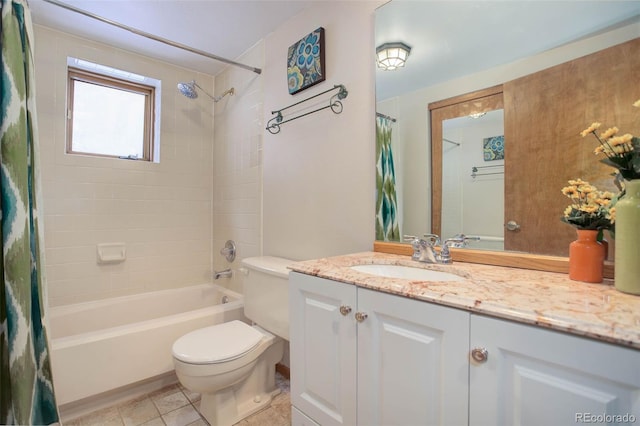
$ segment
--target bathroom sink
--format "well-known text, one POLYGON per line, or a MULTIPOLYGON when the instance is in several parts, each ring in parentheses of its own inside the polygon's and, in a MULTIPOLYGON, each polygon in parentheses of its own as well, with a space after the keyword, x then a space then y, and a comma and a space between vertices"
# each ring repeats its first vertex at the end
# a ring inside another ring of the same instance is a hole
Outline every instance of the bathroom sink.
POLYGON ((368 264, 364 265, 357 265, 349 267, 356 271, 384 277, 426 281, 465 281, 464 277, 451 273, 401 265, 379 264, 368 264))

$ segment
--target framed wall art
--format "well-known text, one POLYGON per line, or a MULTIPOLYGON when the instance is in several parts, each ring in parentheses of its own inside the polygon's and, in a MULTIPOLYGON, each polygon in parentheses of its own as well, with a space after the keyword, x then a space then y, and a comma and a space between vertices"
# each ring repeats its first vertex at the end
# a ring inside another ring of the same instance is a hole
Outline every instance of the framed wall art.
POLYGON ((483 139, 483 156, 485 161, 504 160, 504 134, 499 136, 495 136, 483 139))
POLYGON ((287 67, 288 90, 291 95, 295 94, 325 80, 325 55, 324 28, 320 27, 304 37, 288 48, 287 67))

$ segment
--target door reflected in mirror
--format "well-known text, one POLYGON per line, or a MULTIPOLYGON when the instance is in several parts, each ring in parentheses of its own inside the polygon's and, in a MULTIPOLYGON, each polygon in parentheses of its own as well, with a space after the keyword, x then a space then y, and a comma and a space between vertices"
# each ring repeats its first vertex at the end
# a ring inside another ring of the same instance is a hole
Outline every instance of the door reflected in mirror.
POLYGON ((468 242, 468 248, 492 250, 504 250, 504 152, 505 148, 504 131, 504 110, 501 109, 478 114, 444 120, 442 126, 442 216, 441 234, 444 239, 460 233, 470 236, 478 236, 480 240, 468 242))

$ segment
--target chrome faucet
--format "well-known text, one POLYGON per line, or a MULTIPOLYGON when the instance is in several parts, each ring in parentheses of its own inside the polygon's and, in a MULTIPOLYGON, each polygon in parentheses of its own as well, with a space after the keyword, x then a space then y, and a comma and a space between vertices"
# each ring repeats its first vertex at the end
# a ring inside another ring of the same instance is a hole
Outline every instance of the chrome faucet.
POLYGON ((446 264, 450 264, 453 262, 450 254, 449 247, 461 248, 466 247, 468 241, 477 241, 481 238, 477 236, 467 236, 463 234, 457 234, 453 237, 445 240, 442 247, 439 257, 440 263, 446 264))
POLYGON ((224 269, 226 270, 218 271, 214 271, 214 275, 213 276, 214 280, 217 280, 224 277, 225 278, 227 278, 232 277, 233 273, 231 269, 224 269))
POLYGON ((405 235, 404 237, 405 241, 411 242, 414 252, 412 256, 413 260, 425 263, 439 263, 437 252, 436 254, 435 248, 440 242, 440 238, 434 234, 424 234, 424 240, 415 236, 405 235))
POLYGON ((451 238, 447 239, 442 243, 439 255, 435 249, 440 243, 440 237, 434 234, 425 234, 423 240, 415 236, 405 235, 404 238, 406 242, 411 242, 413 250, 412 260, 427 263, 451 264, 453 262, 451 256, 449 249, 451 247, 461 248, 466 246, 468 241, 476 241, 481 239, 476 236, 470 237, 463 234, 458 234, 451 238))

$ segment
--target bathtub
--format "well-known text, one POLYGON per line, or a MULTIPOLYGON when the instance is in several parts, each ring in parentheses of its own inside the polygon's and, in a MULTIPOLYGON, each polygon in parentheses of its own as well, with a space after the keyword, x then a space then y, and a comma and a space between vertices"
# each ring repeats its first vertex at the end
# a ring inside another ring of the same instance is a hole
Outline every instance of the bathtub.
POLYGON ((78 401, 174 371, 171 349, 174 341, 191 330, 237 319, 244 320, 242 295, 233 292, 214 284, 205 284, 177 289, 173 289, 50 308, 49 312, 51 344, 51 357, 57 403, 62 405, 78 401))

